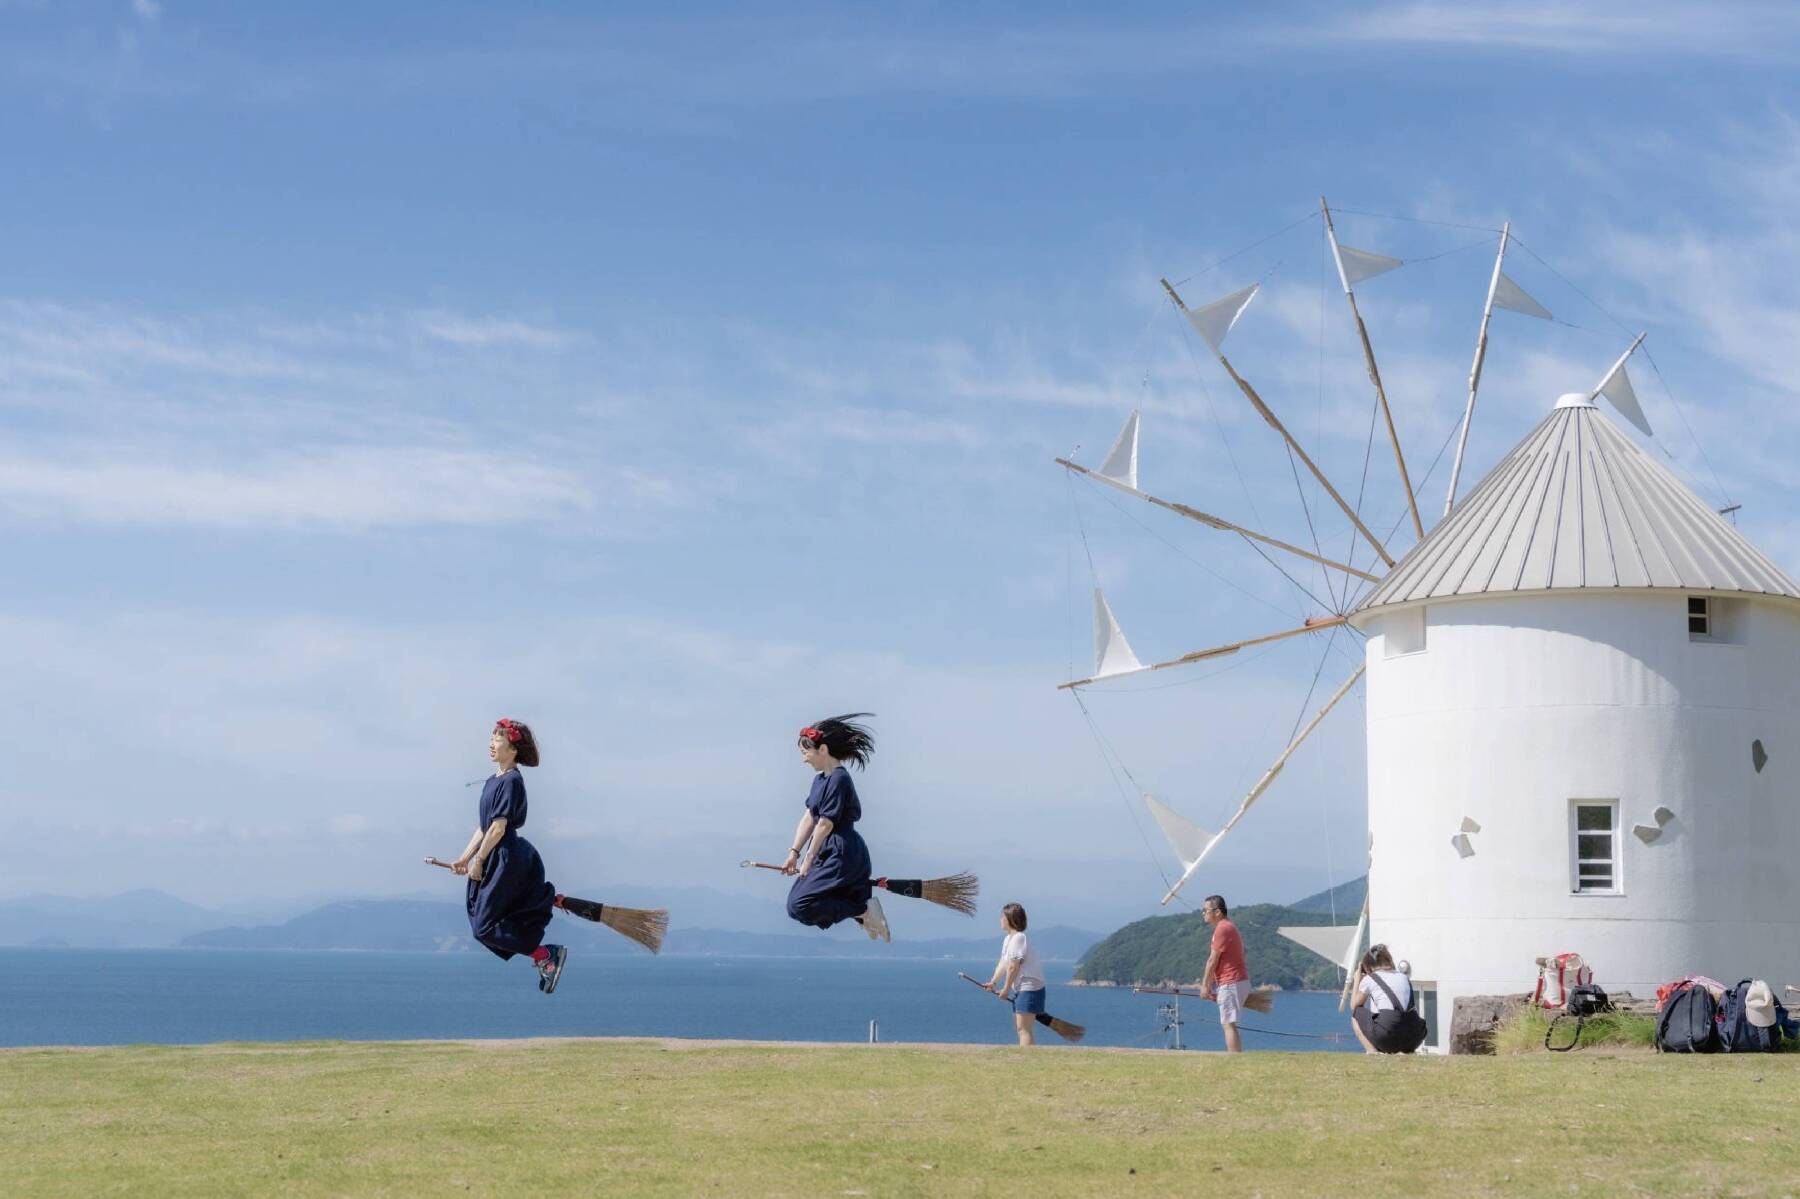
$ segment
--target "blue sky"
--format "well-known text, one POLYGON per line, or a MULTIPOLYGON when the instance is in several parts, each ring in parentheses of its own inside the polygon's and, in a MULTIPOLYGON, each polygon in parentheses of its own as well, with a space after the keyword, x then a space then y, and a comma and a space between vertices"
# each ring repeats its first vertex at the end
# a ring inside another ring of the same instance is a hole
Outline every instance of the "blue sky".
MULTIPOLYGON (((417 856, 461 847, 492 717, 529 719, 547 744, 530 830, 562 876, 739 889, 736 859, 780 852, 806 788, 792 729, 847 707, 876 710, 881 750, 863 785, 878 868, 899 874, 968 868, 1059 922, 1100 927, 1154 905, 1158 872, 1073 703, 1052 688, 1088 654, 1086 541, 1126 631, 1145 660, 1282 627, 1319 609, 1235 541, 1067 483, 1052 456, 1097 460, 1131 409, 1142 408, 1145 487, 1298 540, 1308 528, 1280 449, 1170 310, 1155 280, 1167 274, 1196 302, 1266 279, 1229 350, 1342 486, 1361 479, 1370 397, 1342 296, 1324 288, 1316 196, 1332 198, 1346 243, 1419 261, 1360 289, 1415 476, 1457 419, 1497 224, 1515 222, 1509 272, 1568 324, 1497 316, 1467 484, 1570 390, 1590 385, 1639 327, 1661 373, 1633 363, 1660 455, 1783 564, 1796 565, 1791 348, 1800 333, 1800 126, 1790 105, 1800 21, 1786 5, 1388 3, 1283 7, 1006 7, 619 6, 40 4, 0 1, 0 229, 0 516, 11 562, 0 653, 28 734, 0 800, 31 839, 0 891, 98 893, 155 885, 201 901, 419 892, 417 856)), ((1281 747, 1314 679, 1334 687, 1357 650, 1313 637, 1212 672, 1096 693, 1089 706, 1138 782, 1213 825, 1281 747)), ((1287 898, 1357 872, 1362 840, 1360 706, 1352 699, 1220 853, 1211 883, 1245 899, 1287 898)), ((1365 510, 1385 531, 1402 513, 1392 464, 1376 445, 1365 510)), ((1347 540, 1307 491, 1323 543, 1347 540)), ((1427 515, 1440 507, 1446 462, 1424 488, 1427 515)))

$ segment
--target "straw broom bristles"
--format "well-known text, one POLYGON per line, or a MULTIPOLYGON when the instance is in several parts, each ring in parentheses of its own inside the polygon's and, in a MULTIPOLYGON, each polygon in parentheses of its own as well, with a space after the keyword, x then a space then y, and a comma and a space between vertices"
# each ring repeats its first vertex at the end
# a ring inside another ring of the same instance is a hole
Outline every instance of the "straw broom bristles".
POLYGON ((975 915, 979 886, 978 878, 973 874, 962 872, 947 877, 932 879, 911 879, 883 878, 876 880, 874 885, 898 895, 920 898, 970 916, 975 915))
POLYGON ((627 908, 566 896, 558 896, 554 904, 573 915, 600 923, 647 948, 653 953, 658 953, 668 928, 669 914, 665 909, 650 910, 627 908))

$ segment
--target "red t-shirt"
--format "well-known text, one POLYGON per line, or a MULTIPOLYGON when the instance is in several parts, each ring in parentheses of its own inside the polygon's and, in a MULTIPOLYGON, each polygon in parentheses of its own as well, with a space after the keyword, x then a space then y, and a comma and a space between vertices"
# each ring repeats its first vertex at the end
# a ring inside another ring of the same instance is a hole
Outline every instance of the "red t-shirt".
POLYGON ((1230 919, 1221 919, 1214 927, 1211 944, 1212 951, 1217 955, 1215 983, 1229 983, 1248 980, 1249 976, 1245 961, 1241 936, 1230 919))

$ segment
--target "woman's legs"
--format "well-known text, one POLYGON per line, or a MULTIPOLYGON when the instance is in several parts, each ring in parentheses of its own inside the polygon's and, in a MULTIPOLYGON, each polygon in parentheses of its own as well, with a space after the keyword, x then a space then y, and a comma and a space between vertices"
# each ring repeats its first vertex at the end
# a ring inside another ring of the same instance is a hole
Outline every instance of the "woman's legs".
POLYGON ((1378 1050, 1374 1046, 1364 1028, 1365 1014, 1369 1009, 1365 1007, 1360 1007, 1353 1010, 1352 1027, 1358 1041, 1363 1047, 1366 1054, 1377 1054, 1378 1050))
POLYGON ((1015 1013, 1014 1018, 1018 1039, 1019 1046, 1035 1046, 1035 1015, 1023 1013, 1015 1013))

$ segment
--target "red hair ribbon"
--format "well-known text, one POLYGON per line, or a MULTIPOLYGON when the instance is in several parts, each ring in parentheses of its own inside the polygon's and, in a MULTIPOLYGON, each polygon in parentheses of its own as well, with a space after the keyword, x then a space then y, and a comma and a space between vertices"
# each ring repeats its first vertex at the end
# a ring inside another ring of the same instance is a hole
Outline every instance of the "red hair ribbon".
POLYGON ((824 734, 820 729, 808 725, 800 730, 799 736, 815 745, 823 744, 824 734))
POLYGON ((504 735, 509 743, 514 744, 519 743, 523 735, 522 727, 517 722, 507 718, 502 718, 496 722, 495 729, 504 735))

